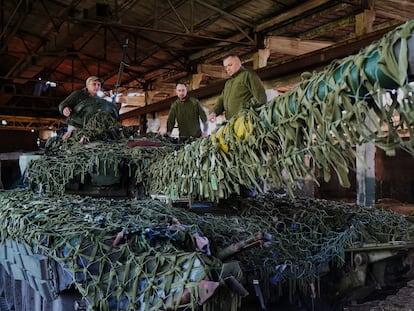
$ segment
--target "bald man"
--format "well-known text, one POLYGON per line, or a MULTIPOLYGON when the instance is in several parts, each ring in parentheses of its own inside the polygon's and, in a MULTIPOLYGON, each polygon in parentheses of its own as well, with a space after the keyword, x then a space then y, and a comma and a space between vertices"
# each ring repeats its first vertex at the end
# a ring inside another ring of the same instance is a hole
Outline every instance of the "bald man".
POLYGON ((255 72, 247 70, 242 66, 240 58, 236 55, 230 54, 223 59, 223 64, 226 71, 230 77, 226 82, 224 88, 207 120, 214 122, 217 116, 225 112, 227 120, 238 114, 242 108, 246 108, 252 105, 262 105, 266 103, 266 93, 263 85, 259 77, 255 72))

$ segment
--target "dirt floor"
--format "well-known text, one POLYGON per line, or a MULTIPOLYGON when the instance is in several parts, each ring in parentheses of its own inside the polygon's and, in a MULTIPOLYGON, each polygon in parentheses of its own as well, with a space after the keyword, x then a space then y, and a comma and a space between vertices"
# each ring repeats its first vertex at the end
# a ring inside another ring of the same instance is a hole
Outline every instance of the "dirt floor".
MULTIPOLYGON (((414 280, 412 280, 406 284, 408 285, 399 290, 396 294, 385 297, 381 300, 376 300, 356 305, 346 307, 341 310, 332 310, 335 311, 414 311, 414 280)), ((414 204, 403 203, 399 201, 391 199, 381 199, 377 201, 376 207, 383 208, 412 218, 414 222, 414 204)))
MULTIPOLYGON (((414 311, 414 279, 413 281, 408 282, 407 286, 400 289, 395 295, 391 295, 383 298, 385 300, 378 300, 367 302, 363 304, 348 307, 343 311, 410 311, 414 311)), ((402 203, 398 201, 390 199, 382 199, 377 201, 377 206, 393 211, 400 214, 405 215, 414 219, 414 205, 402 203)))
POLYGON ((414 216, 414 204, 403 203, 399 201, 391 199, 382 199, 378 200, 376 205, 379 207, 390 210, 403 215, 410 216, 414 216))
POLYGON ((414 279, 407 284, 407 286, 402 288, 394 295, 387 296, 384 300, 378 300, 367 302, 363 304, 347 307, 344 311, 414 311, 414 279))

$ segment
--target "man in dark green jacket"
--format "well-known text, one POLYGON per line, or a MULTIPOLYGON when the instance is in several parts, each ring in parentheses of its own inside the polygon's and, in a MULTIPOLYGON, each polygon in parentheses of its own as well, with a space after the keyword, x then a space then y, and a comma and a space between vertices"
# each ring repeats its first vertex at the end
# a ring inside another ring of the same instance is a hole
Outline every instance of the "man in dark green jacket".
POLYGON ((253 104, 262 105, 266 103, 266 93, 263 85, 259 77, 255 72, 247 70, 242 66, 240 58, 236 55, 232 54, 223 59, 223 64, 227 73, 230 77, 226 82, 223 90, 221 94, 218 98, 217 102, 207 120, 214 122, 216 117, 224 112, 226 113, 226 119, 229 119, 238 114, 242 108, 247 107, 253 104))
POLYGON ((62 137, 64 140, 70 138, 73 132, 77 129, 83 127, 86 119, 96 111, 105 111, 113 115, 115 119, 119 118, 118 110, 114 104, 102 98, 103 94, 101 90, 102 84, 103 83, 102 79, 96 76, 90 76, 86 81, 84 88, 74 91, 65 99, 59 104, 59 112, 67 118, 68 130, 62 137))
POLYGON ((207 116, 198 100, 192 97, 187 97, 187 89, 186 85, 182 83, 178 83, 176 87, 177 100, 171 105, 167 121, 167 134, 170 136, 176 121, 177 121, 180 137, 192 137, 197 138, 203 136, 203 137, 207 136, 207 130, 208 126, 207 121, 207 116), (203 124, 203 131, 201 131, 200 124, 200 119, 203 124))
MULTIPOLYGON (((230 77, 226 82, 224 88, 208 118, 208 121, 215 122, 217 116, 225 112, 226 119, 229 119, 235 116, 244 108, 246 108, 252 105, 264 105, 267 100, 265 89, 259 77, 255 72, 247 70, 242 66, 240 58, 236 55, 230 54, 223 59, 223 64, 227 73, 230 77)), ((250 188, 242 186, 240 192, 242 196, 253 197, 257 195, 257 189, 253 184, 250 188)))

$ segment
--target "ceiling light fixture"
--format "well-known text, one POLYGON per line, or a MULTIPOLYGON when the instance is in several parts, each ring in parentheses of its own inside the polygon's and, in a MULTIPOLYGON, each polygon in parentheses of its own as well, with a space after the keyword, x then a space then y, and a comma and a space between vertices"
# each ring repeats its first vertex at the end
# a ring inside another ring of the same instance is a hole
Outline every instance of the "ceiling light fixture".
POLYGON ((57 83, 52 81, 47 81, 45 84, 52 88, 53 88, 57 87, 57 83))

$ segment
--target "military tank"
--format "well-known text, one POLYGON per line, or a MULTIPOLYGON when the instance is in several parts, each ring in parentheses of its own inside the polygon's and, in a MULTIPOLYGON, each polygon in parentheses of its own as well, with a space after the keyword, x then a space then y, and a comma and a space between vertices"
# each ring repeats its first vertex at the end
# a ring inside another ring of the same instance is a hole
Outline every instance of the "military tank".
POLYGON ((65 142, 58 137, 48 141, 44 154, 29 163, 25 171, 25 181, 21 189, 0 192, 1 209, 0 214, 1 241, 0 248, 2 308, 8 310, 270 310, 290 308, 296 310, 337 310, 398 290, 413 278, 414 227, 410 218, 377 207, 371 208, 350 204, 297 196, 297 189, 305 177, 330 179, 332 172, 336 173, 343 187, 349 185, 348 174, 355 160, 354 146, 372 142, 391 156, 398 147, 412 153, 413 89, 409 83, 413 77, 414 22, 409 21, 356 55, 333 63, 320 73, 305 73, 298 87, 261 107, 247 109, 221 126, 209 137, 192 141, 176 141, 160 136, 141 136, 121 126, 107 110, 89 114, 78 132, 65 142), (259 194, 244 196, 243 188, 249 190, 257 189, 259 194), (408 139, 402 138, 401 132, 409 133, 408 139))

